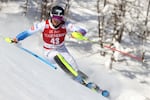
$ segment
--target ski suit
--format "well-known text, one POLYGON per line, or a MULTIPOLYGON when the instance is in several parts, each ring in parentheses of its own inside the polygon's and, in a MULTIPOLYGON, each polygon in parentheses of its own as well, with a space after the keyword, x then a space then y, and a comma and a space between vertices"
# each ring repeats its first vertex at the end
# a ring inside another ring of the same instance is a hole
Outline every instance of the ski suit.
POLYGON ((43 21, 39 23, 35 24, 29 29, 20 33, 16 36, 16 39, 19 41, 25 39, 27 37, 36 33, 38 33, 38 31, 41 31, 42 32, 43 44, 44 54, 45 58, 49 60, 51 63, 56 64, 56 62, 54 60, 54 55, 55 57, 58 53, 62 55, 73 68, 77 71, 78 69, 78 67, 74 59, 68 51, 65 45, 65 42, 64 44, 66 34, 68 33, 68 34, 75 31, 80 32, 81 32, 81 30, 85 32, 86 32, 85 29, 78 27, 77 27, 71 23, 70 22, 66 22, 59 27, 58 28, 54 28, 50 20, 45 20, 47 21, 43 21))

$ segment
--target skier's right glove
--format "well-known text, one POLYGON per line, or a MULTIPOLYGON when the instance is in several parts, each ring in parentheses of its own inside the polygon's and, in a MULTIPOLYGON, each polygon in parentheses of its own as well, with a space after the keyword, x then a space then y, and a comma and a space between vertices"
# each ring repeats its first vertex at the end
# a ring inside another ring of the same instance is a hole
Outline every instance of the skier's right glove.
POLYGON ((11 43, 18 43, 18 40, 15 38, 11 40, 11 43))
POLYGON ((18 43, 18 40, 15 38, 13 39, 9 37, 5 37, 5 41, 9 43, 18 43))

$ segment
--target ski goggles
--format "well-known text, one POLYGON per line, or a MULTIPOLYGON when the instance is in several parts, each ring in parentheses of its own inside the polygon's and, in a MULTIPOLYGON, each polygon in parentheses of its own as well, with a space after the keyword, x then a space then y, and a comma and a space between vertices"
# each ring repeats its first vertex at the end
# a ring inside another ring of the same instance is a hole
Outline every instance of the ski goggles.
POLYGON ((54 15, 54 14, 50 17, 55 20, 64 21, 64 17, 62 16, 54 15))

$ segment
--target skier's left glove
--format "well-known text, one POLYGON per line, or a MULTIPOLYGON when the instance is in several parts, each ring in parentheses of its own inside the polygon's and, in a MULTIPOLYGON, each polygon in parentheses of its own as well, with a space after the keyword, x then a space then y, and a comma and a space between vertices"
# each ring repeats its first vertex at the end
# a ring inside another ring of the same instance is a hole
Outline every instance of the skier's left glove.
POLYGON ((72 32, 71 35, 72 37, 78 40, 88 40, 88 38, 87 38, 80 32, 74 31, 76 32, 72 32))

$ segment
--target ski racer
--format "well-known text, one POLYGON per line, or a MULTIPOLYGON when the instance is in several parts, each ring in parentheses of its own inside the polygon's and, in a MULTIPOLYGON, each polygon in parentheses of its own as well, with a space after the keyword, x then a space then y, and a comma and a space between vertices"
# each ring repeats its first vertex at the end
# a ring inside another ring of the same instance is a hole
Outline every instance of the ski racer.
MULTIPOLYGON (((65 37, 68 31, 68 35, 70 33, 70 35, 75 38, 79 38, 74 35, 78 35, 83 36, 86 34, 86 30, 82 28, 76 26, 70 22, 66 21, 65 22, 64 13, 65 13, 64 9, 60 6, 53 6, 51 10, 49 19, 46 20, 39 23, 33 25, 31 28, 20 33, 14 38, 11 40, 16 43, 17 43, 22 40, 23 40, 28 37, 34 34, 40 32, 38 31, 42 32, 43 44, 44 53, 44 57, 50 61, 51 63, 56 64, 54 57, 59 54, 61 54, 64 58, 67 63, 72 67, 73 71, 78 71, 78 66, 74 59, 67 49, 65 45, 65 37), (70 32, 74 32, 74 34, 73 34, 70 32)), ((81 81, 82 80, 80 76, 77 74, 73 75, 76 76, 79 81, 81 81)))

